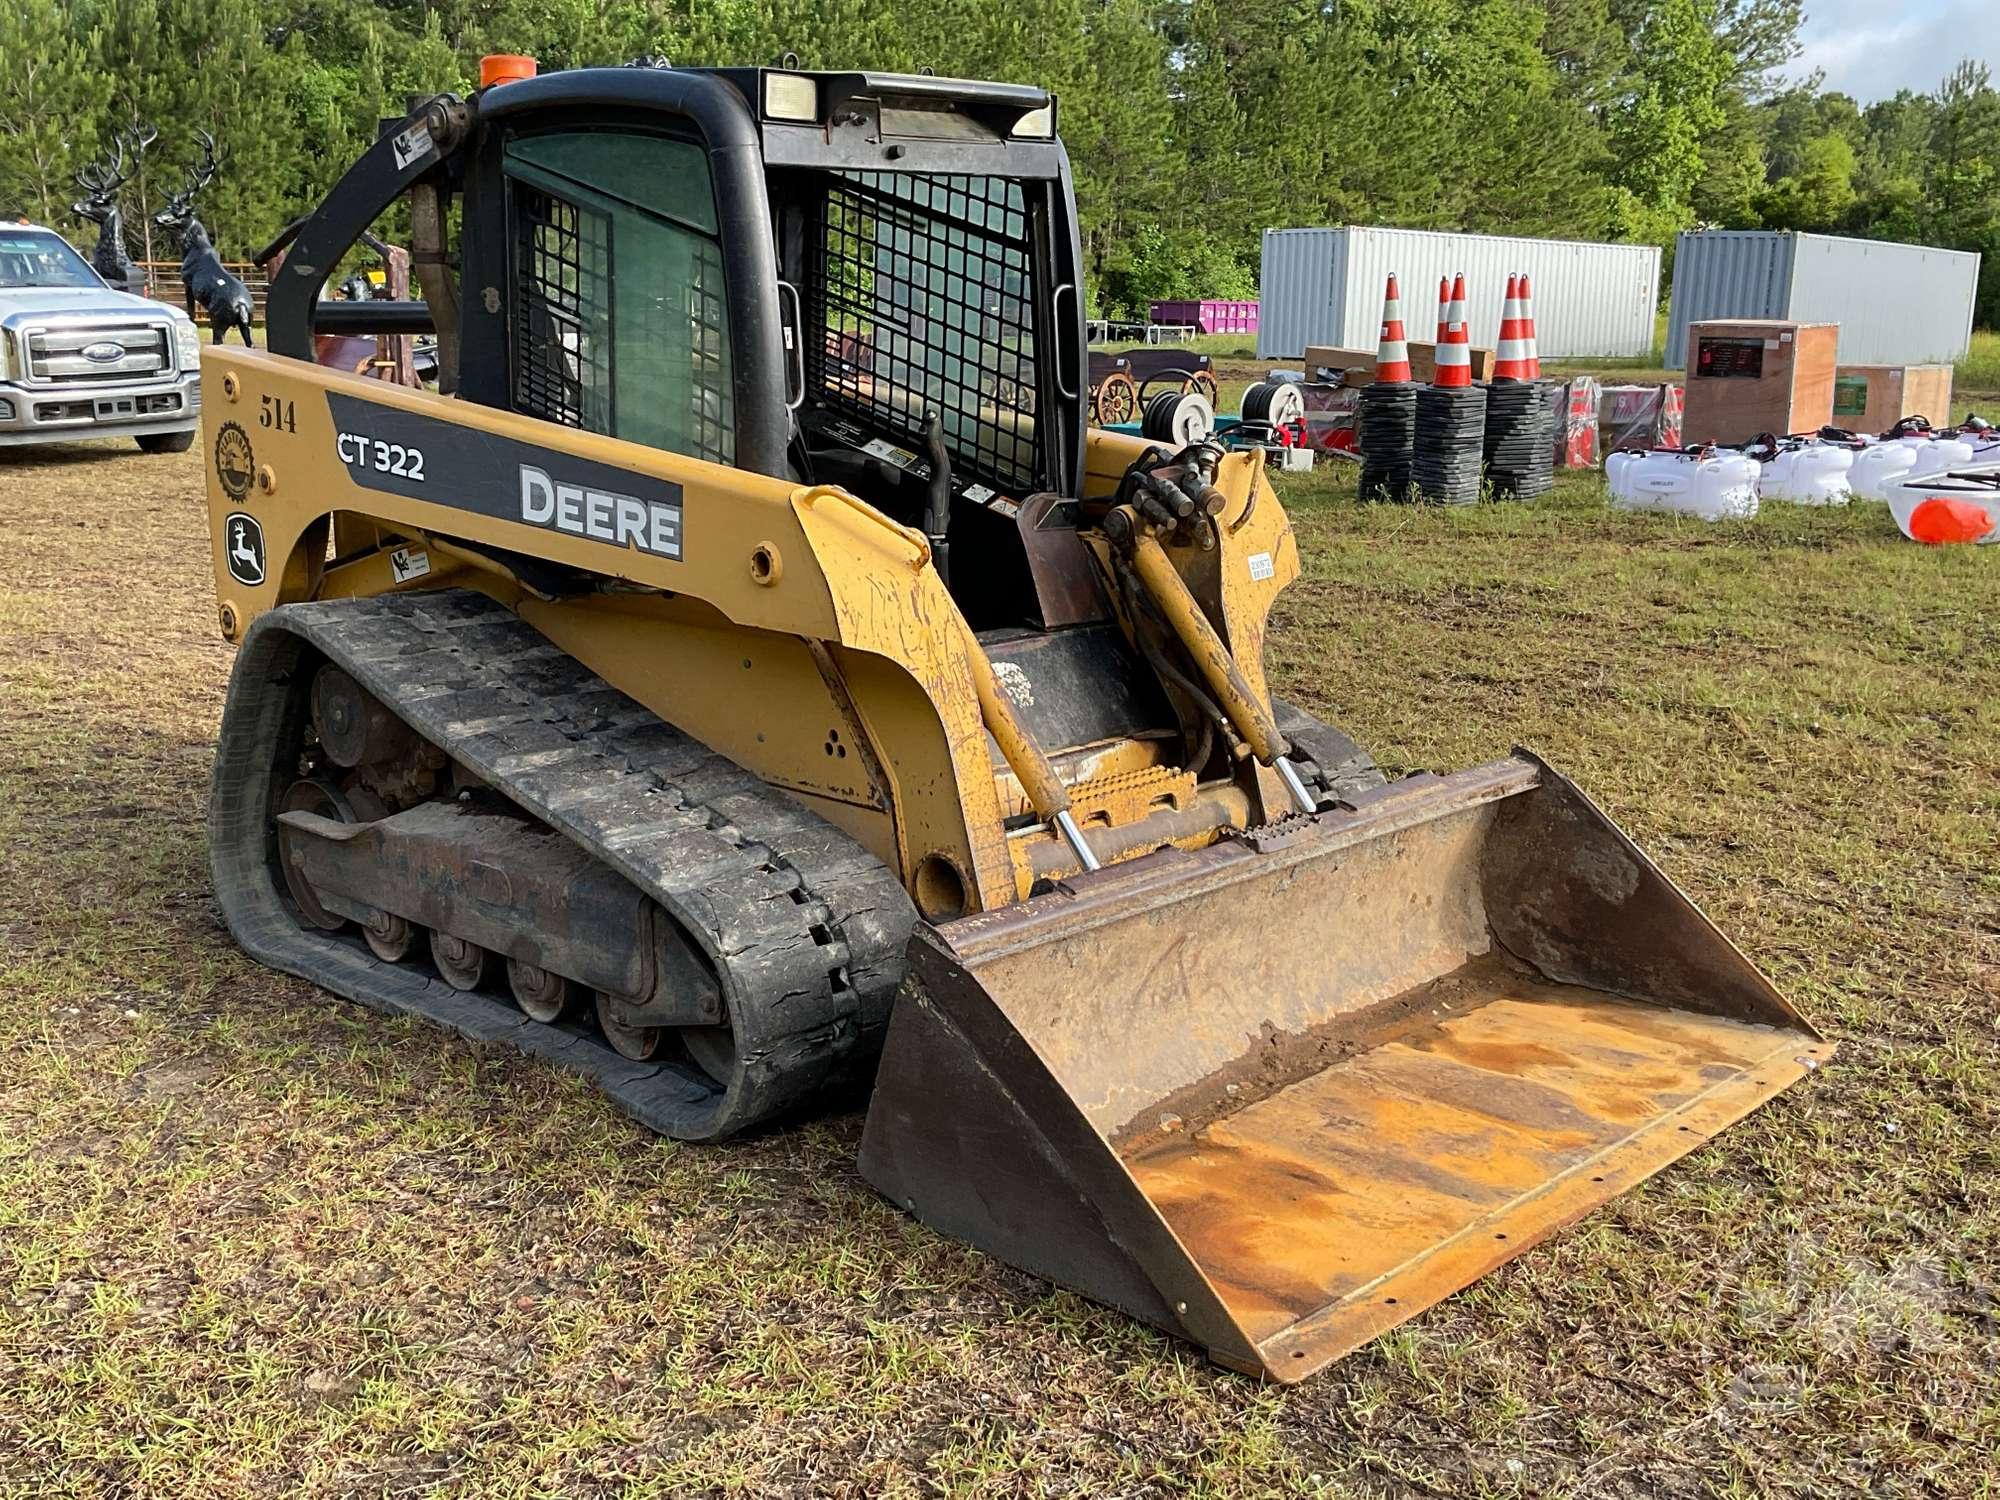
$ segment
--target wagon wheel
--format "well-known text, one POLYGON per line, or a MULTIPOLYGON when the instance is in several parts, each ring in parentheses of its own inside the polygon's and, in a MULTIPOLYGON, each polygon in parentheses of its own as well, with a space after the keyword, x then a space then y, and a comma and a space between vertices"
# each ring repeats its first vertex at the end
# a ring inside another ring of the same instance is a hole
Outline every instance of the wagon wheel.
POLYGON ((1214 408, 1218 403, 1219 395, 1217 383, 1212 373, 1206 370, 1200 370, 1193 373, 1184 384, 1184 390, 1190 393, 1202 395, 1214 408))
POLYGON ((1106 426, 1131 420, 1137 407, 1138 391, 1130 376, 1122 372, 1112 372, 1097 386, 1093 399, 1094 418, 1098 424, 1106 426))

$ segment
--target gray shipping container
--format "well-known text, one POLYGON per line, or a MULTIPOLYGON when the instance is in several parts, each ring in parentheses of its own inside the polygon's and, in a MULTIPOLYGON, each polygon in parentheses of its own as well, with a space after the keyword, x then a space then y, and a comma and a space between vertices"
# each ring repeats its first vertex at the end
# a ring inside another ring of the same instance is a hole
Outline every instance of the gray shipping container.
POLYGON ((1496 341, 1509 273, 1524 271, 1530 275, 1541 358, 1648 357, 1652 351, 1661 272, 1658 247, 1352 226, 1335 228, 1267 229, 1263 235, 1258 356, 1262 359, 1297 359, 1309 344, 1371 350, 1377 346, 1386 277, 1397 273, 1407 336, 1427 343, 1436 337, 1438 279, 1465 272, 1471 343, 1490 348, 1496 341))
POLYGON ((1955 362, 1969 347, 1980 259, 1977 253, 1898 243, 1778 231, 1700 231, 1678 235, 1667 351, 1669 368, 1685 368, 1688 324, 1719 319, 1765 318, 1840 325, 1837 356, 1842 365, 1905 365, 1955 362))

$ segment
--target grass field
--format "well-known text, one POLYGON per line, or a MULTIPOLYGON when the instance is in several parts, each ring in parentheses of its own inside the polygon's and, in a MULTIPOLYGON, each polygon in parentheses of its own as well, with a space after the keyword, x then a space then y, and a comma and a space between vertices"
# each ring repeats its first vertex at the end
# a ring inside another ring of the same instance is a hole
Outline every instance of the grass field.
POLYGON ((1283 598, 1272 654, 1279 687, 1347 725, 1393 769, 1465 766, 1527 743, 1576 776, 1843 1047, 1833 1064, 1640 1189, 1297 1389, 1261 1388, 1146 1329, 935 1237, 874 1196, 855 1174, 856 1114, 717 1149, 650 1138, 581 1086, 540 1066, 364 1012, 242 959, 221 929, 207 889, 202 826, 211 745, 231 653, 215 635, 198 460, 84 448, 0 455, 0 1088, 0 1492, 9 1496, 415 1494, 1690 1496, 1994 1495, 2000 1474, 2000 548, 1927 551, 1898 539, 1879 505, 1717 526, 1611 514, 1588 477, 1536 508, 1358 508, 1340 471, 1288 484, 1308 575, 1283 598))

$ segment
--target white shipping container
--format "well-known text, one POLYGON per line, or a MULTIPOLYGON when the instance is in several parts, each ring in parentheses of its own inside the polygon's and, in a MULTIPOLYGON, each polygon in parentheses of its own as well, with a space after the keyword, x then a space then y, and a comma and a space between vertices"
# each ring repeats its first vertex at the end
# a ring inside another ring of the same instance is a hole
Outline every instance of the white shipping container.
POLYGON ((1840 325, 1837 356, 1841 365, 1904 365, 1953 363, 1969 348, 1980 261, 1978 253, 1907 244, 1778 231, 1704 231, 1681 233, 1677 241, 1667 355, 1670 368, 1685 368, 1688 324, 1719 319, 1765 318, 1840 325))
POLYGON ((1539 352, 1543 359, 1645 357, 1652 351, 1659 290, 1660 252, 1658 247, 1354 226, 1336 228, 1267 229, 1263 235, 1258 358, 1297 359, 1309 344, 1369 350, 1377 346, 1386 277, 1393 271, 1399 280, 1406 331, 1410 339, 1429 342, 1436 334, 1438 282, 1458 272, 1466 273, 1471 344, 1491 348, 1497 339, 1508 274, 1524 271, 1531 277, 1539 352))

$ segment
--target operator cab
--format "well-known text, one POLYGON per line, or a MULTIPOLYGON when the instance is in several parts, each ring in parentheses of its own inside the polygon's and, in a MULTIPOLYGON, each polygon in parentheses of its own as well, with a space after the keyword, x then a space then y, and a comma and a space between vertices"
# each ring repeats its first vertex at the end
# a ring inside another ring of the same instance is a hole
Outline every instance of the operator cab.
POLYGON ((1072 190, 1051 96, 1039 88, 902 75, 638 66, 553 73, 478 93, 453 176, 462 195, 460 396, 534 417, 801 482, 840 485, 932 538, 952 593, 976 628, 1075 624, 1105 616, 1074 522, 1083 451, 1083 328, 1072 190))

